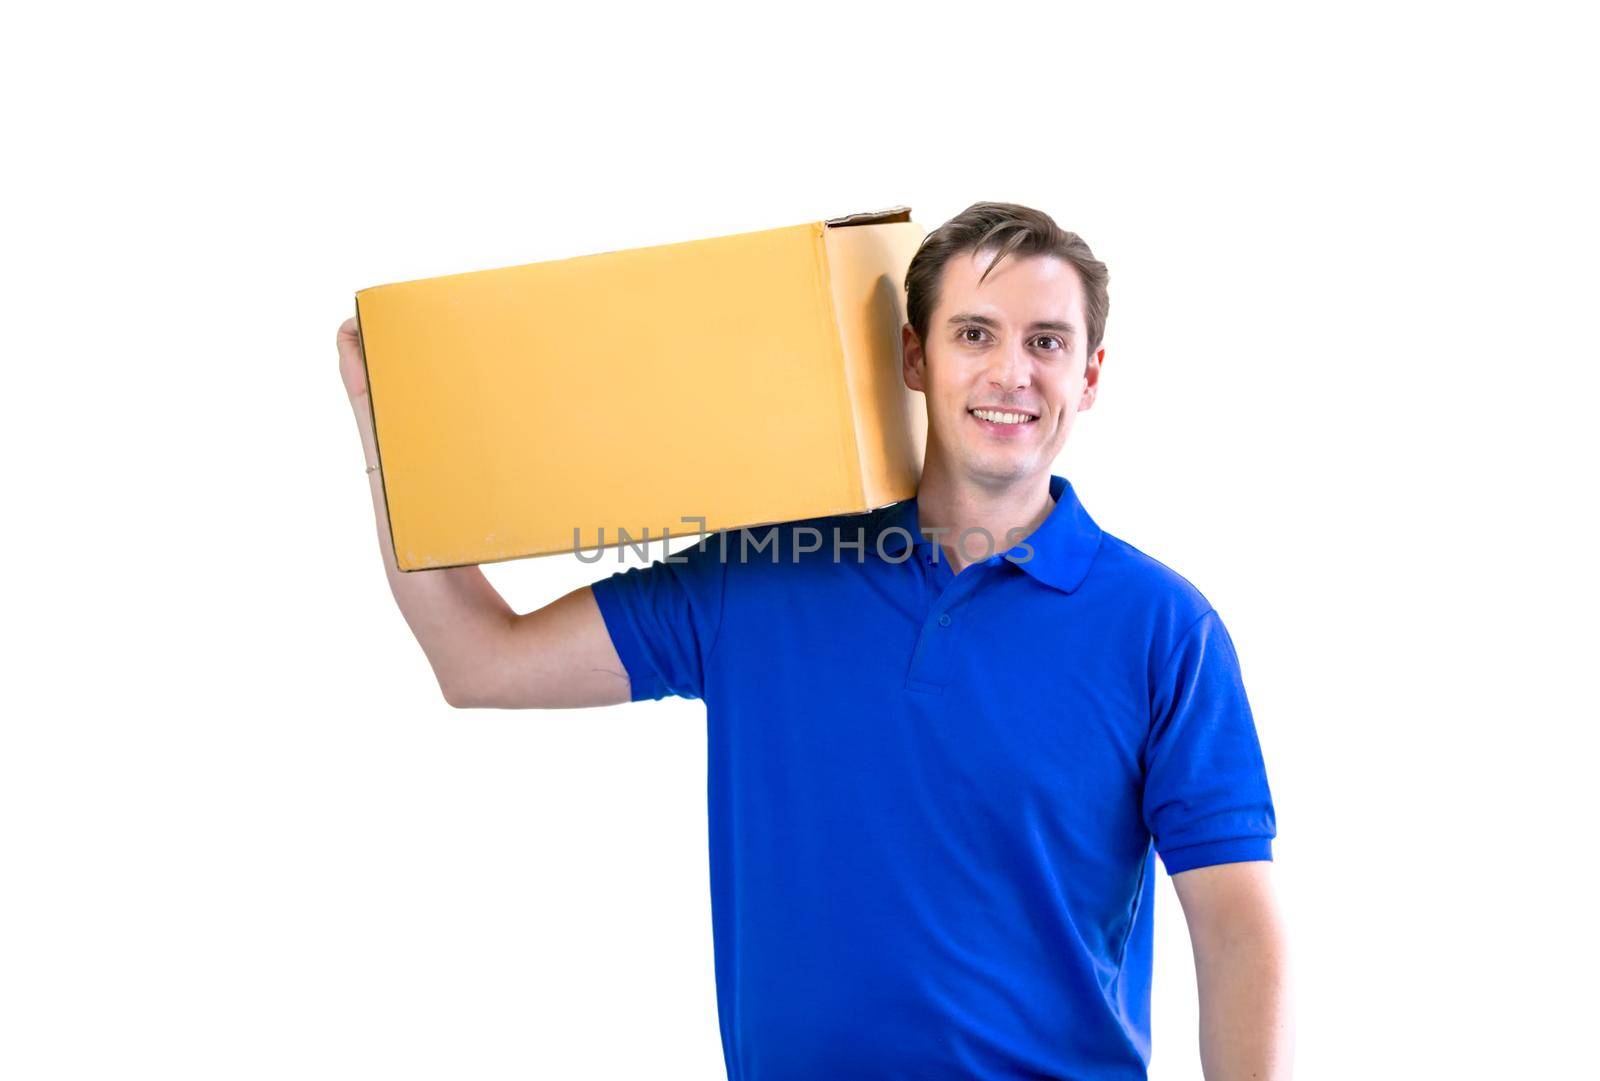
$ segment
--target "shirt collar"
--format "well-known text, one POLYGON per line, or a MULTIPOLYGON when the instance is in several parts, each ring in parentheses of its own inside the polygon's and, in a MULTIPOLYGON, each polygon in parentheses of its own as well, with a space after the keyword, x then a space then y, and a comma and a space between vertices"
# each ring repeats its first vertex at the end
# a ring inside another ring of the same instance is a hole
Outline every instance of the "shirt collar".
MULTIPOLYGON (((1015 546, 995 552, 1041 582, 1071 594, 1085 579, 1101 542, 1102 531, 1080 503, 1070 482, 1062 476, 1050 475, 1049 490, 1056 503, 1040 526, 1015 546)), ((875 551, 894 562, 902 561, 908 545, 912 545, 931 563, 934 541, 921 535, 918 525, 918 501, 913 497, 879 509, 872 532, 876 540, 875 551)), ((955 537, 941 537, 943 543, 955 544, 955 537)), ((942 551, 937 558, 946 559, 942 551)))

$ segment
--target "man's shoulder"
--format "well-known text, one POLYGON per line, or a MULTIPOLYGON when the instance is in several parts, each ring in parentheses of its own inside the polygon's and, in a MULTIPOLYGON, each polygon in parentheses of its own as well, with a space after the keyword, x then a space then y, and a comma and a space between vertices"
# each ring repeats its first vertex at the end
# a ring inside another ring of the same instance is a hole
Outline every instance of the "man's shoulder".
POLYGON ((1168 564, 1129 542, 1108 532, 1102 532, 1100 548, 1090 578, 1102 588, 1114 592, 1121 602, 1163 609, 1174 619, 1197 619, 1213 608, 1208 599, 1192 581, 1168 564))

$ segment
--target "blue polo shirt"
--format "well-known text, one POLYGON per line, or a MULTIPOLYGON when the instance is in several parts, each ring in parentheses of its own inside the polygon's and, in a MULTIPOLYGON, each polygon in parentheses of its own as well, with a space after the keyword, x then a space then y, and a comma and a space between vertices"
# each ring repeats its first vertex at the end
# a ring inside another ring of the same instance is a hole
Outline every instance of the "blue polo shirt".
POLYGON ((1234 647, 1216 611, 1184 577, 1096 526, 1063 476, 1050 477, 1053 511, 1023 542, 953 574, 937 542, 920 536, 915 498, 875 511, 708 534, 681 554, 596 581, 592 589, 637 701, 673 695, 703 699, 707 708, 709 849, 717 1006, 729 1081, 853 1079, 1145 1078, 1149 1052, 1154 856, 1173 874, 1210 864, 1270 859, 1276 818, 1234 647))

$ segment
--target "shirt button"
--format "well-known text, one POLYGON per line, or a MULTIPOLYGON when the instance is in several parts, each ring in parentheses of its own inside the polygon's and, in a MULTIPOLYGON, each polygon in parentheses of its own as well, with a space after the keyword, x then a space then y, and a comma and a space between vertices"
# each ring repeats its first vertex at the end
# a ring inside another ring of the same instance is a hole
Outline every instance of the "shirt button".
POLYGON ((938 619, 938 624, 942 627, 949 627, 952 621, 951 616, 947 613, 942 613, 938 619))

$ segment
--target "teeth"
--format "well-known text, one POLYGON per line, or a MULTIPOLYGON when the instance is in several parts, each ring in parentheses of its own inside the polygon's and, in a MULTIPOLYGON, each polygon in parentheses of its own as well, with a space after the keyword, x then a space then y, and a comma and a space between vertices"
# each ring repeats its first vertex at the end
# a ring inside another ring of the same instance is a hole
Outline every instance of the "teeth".
POLYGON ((1023 423, 1034 419, 1025 414, 975 409, 971 411, 975 416, 994 423, 1011 424, 1023 423))

